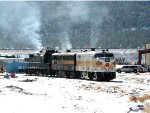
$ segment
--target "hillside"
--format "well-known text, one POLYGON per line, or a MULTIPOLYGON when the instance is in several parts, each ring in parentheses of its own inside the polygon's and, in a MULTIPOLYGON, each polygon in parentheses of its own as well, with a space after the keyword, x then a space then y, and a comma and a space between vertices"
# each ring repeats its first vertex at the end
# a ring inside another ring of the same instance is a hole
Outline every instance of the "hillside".
POLYGON ((87 2, 79 1, 71 1, 73 2, 65 1, 51 1, 27 2, 4 2, 0 1, 0 36, 1 41, 0 44, 0 48, 12 48, 21 49, 28 48, 39 49, 44 46, 45 47, 49 46, 53 48, 58 47, 62 49, 90 47, 115 48, 132 48, 143 47, 145 43, 150 42, 150 1, 85 1, 87 2))

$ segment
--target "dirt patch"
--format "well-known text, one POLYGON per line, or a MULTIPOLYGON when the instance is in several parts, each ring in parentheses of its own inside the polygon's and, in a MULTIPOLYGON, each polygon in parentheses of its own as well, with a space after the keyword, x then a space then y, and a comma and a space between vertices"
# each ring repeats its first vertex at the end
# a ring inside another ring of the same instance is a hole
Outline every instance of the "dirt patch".
POLYGON ((48 95, 46 94, 42 94, 36 93, 28 92, 22 88, 21 88, 17 86, 9 85, 11 86, 7 86, 4 88, 8 88, 11 92, 12 91, 22 94, 31 95, 41 96, 39 95, 48 95))
POLYGON ((12 91, 19 92, 19 93, 23 91, 23 89, 19 87, 11 85, 9 86, 4 87, 7 88, 11 90, 12 91))
POLYGON ((150 95, 149 94, 145 94, 141 96, 133 96, 128 99, 132 102, 138 102, 138 101, 144 104, 143 105, 142 113, 150 113, 150 95))
POLYGON ((32 93, 28 92, 27 93, 24 89, 17 86, 9 85, 11 86, 7 86, 4 88, 8 88, 11 92, 12 91, 19 93, 30 95, 34 95, 32 93))
POLYGON ((100 92, 105 92, 110 94, 115 93, 120 95, 121 96, 128 94, 126 93, 128 92, 124 89, 120 87, 122 86, 109 86, 105 84, 103 85, 99 85, 94 83, 91 83, 87 84, 83 84, 79 87, 85 90, 94 90, 100 92))
POLYGON ((33 79, 28 79, 28 78, 24 80, 19 80, 19 82, 33 82, 37 81, 37 78, 33 79))

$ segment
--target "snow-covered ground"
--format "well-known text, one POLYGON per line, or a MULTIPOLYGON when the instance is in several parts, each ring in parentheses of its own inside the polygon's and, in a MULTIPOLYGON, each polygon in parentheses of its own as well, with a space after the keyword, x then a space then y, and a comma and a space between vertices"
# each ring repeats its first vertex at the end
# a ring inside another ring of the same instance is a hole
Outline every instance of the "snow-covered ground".
POLYGON ((137 102, 131 102, 129 98, 133 96, 141 96, 145 94, 150 94, 150 77, 149 73, 137 74, 133 74, 135 73, 129 74, 123 73, 121 74, 117 74, 117 78, 109 82, 100 82, 84 80, 74 79, 58 78, 48 77, 26 76, 19 74, 16 75, 16 78, 7 79, 0 75, 0 109, 1 113, 132 113, 137 112, 135 113, 140 113, 141 111, 137 105, 143 105, 143 103, 137 102))

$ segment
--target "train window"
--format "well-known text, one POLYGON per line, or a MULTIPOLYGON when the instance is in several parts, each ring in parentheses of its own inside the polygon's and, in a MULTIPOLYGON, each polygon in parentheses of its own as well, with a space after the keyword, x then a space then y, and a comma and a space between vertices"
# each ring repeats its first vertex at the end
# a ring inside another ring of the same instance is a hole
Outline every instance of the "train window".
POLYGON ((69 57, 67 56, 63 56, 63 60, 69 60, 69 57))
POLYGON ((95 58, 105 57, 104 56, 104 54, 102 53, 98 53, 100 54, 95 54, 95 58))
POLYGON ((111 53, 97 53, 96 55, 95 53, 95 58, 108 57, 113 57, 115 56, 111 53))
POLYGON ((105 57, 113 57, 115 56, 111 53, 105 53, 105 57))
POLYGON ((72 55, 68 56, 70 55, 66 56, 63 56, 63 60, 74 60, 74 56, 70 56, 72 55))
POLYGON ((53 60, 59 60, 59 56, 53 56, 53 60))
POLYGON ((68 56, 63 56, 63 60, 69 60, 71 58, 68 56))
POLYGON ((74 60, 74 56, 72 56, 71 55, 70 60, 74 60))

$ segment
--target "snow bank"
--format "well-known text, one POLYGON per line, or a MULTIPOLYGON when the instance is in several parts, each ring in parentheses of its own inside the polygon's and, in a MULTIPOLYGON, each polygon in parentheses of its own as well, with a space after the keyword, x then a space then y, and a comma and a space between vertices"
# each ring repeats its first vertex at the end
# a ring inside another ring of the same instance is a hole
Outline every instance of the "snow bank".
MULTIPOLYGON (((136 106, 140 104, 141 103, 130 102, 129 99, 130 94, 129 94, 133 89, 133 83, 129 82, 122 78, 126 78, 125 75, 118 75, 118 78, 110 82, 101 82, 82 80, 74 79, 43 77, 30 76, 18 75, 18 73, 16 78, 14 78, 6 79, 1 76, 0 77, 0 101, 1 111, 4 113, 127 113, 130 109, 132 106, 136 106)), ((139 113, 140 113, 140 109, 139 109, 135 111, 139 113)), ((132 110, 131 112, 136 112, 132 110)))

